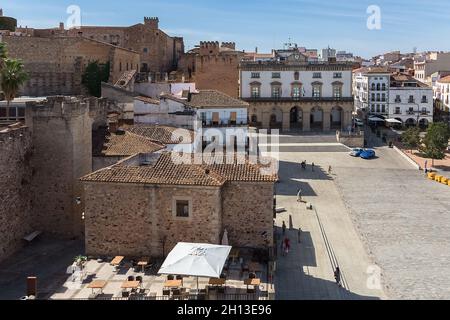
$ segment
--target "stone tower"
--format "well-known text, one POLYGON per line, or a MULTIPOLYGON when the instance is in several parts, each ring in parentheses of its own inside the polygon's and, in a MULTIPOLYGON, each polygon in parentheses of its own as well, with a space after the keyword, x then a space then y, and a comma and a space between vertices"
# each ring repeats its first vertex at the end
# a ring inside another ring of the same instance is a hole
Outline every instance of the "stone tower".
POLYGON ((157 17, 144 17, 144 23, 145 25, 150 27, 151 29, 155 29, 155 30, 159 29, 159 18, 157 17))
POLYGON ((92 171, 92 120, 89 114, 90 104, 89 100, 82 100, 78 98, 57 96, 51 97, 40 103, 28 103, 26 110, 26 124, 32 132, 34 151, 33 158, 31 162, 33 174, 32 183, 33 194, 32 205, 35 229, 67 238, 73 238, 82 236, 84 231, 84 224, 82 219, 83 207, 83 193, 79 178, 92 171))

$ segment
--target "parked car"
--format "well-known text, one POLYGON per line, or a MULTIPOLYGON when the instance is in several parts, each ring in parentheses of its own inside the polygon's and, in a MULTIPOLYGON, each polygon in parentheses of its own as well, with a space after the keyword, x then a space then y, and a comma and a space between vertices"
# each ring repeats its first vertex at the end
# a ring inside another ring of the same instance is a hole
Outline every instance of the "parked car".
POLYGON ((355 121, 356 126, 364 126, 364 122, 360 119, 357 118, 353 121, 355 121))
POLYGON ((356 148, 354 149, 350 152, 350 156, 355 157, 360 157, 361 153, 365 150, 360 148, 356 148))
POLYGON ((368 150, 364 150, 360 155, 361 158, 364 159, 368 160, 374 158, 375 158, 376 154, 374 150, 366 149, 368 150))

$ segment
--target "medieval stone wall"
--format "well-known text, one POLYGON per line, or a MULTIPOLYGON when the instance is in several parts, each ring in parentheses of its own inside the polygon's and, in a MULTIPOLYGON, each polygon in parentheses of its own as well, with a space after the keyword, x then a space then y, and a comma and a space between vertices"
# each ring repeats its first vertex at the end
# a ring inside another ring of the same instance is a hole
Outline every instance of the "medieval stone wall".
POLYGON ((196 187, 151 186, 109 183, 85 183, 84 188, 86 199, 86 254, 93 256, 107 256, 124 255, 130 257, 149 256, 162 256, 164 239, 164 253, 167 254, 179 241, 201 243, 219 243, 221 231, 221 200, 219 188, 196 187), (176 218, 174 210, 174 201, 180 198, 184 200, 190 200, 192 204, 192 213, 190 218, 176 218))
POLYGON ((30 74, 30 78, 21 90, 21 95, 34 96, 67 95, 79 95, 84 93, 82 83, 82 75, 89 62, 96 61, 102 63, 111 62, 110 82, 115 83, 125 71, 135 69, 141 63, 138 53, 116 47, 96 41, 80 37, 28 37, 6 36, 2 39, 7 45, 8 52, 11 57, 20 59, 24 62, 26 71, 30 74))
POLYGON ((273 206, 274 186, 270 183, 255 183, 233 182, 225 185, 223 193, 223 228, 228 231, 230 245, 236 247, 267 248, 267 246, 273 244, 273 206))
POLYGON ((34 174, 32 182, 33 194, 33 205, 34 227, 42 231, 68 238, 81 236, 84 229, 82 218, 83 201, 79 205, 75 199, 83 197, 79 178, 92 171, 92 120, 89 115, 89 103, 74 98, 60 97, 52 97, 41 104, 33 103, 27 104, 26 115, 26 122, 32 131, 34 151, 32 162, 34 174))
POLYGON ((0 238, 0 262, 23 245, 22 238, 35 230, 32 229, 31 222, 32 218, 31 209, 30 184, 32 176, 30 161, 32 154, 32 142, 30 130, 25 127, 13 129, 6 131, 0 131, 0 238))

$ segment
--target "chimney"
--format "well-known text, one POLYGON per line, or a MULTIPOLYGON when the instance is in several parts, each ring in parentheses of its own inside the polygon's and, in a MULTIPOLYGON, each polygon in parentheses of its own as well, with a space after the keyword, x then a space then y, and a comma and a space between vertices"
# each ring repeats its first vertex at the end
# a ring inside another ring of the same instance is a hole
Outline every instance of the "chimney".
POLYGON ((59 27, 60 30, 63 31, 65 29, 64 24, 63 22, 60 22, 59 27))
POLYGON ((258 47, 255 48, 255 52, 257 55, 258 51, 258 47))
POLYGON ((0 9, 0 17, 3 17, 3 9, 0 9))

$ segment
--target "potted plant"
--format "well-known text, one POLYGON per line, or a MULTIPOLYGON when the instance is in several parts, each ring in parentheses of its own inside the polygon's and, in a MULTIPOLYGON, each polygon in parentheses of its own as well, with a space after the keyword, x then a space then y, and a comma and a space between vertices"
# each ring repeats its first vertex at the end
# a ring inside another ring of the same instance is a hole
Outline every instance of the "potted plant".
POLYGON ((79 269, 83 269, 85 264, 86 264, 87 260, 88 260, 86 256, 78 255, 80 256, 76 256, 74 260, 76 261, 74 261, 76 265, 77 266, 81 268, 79 269))

